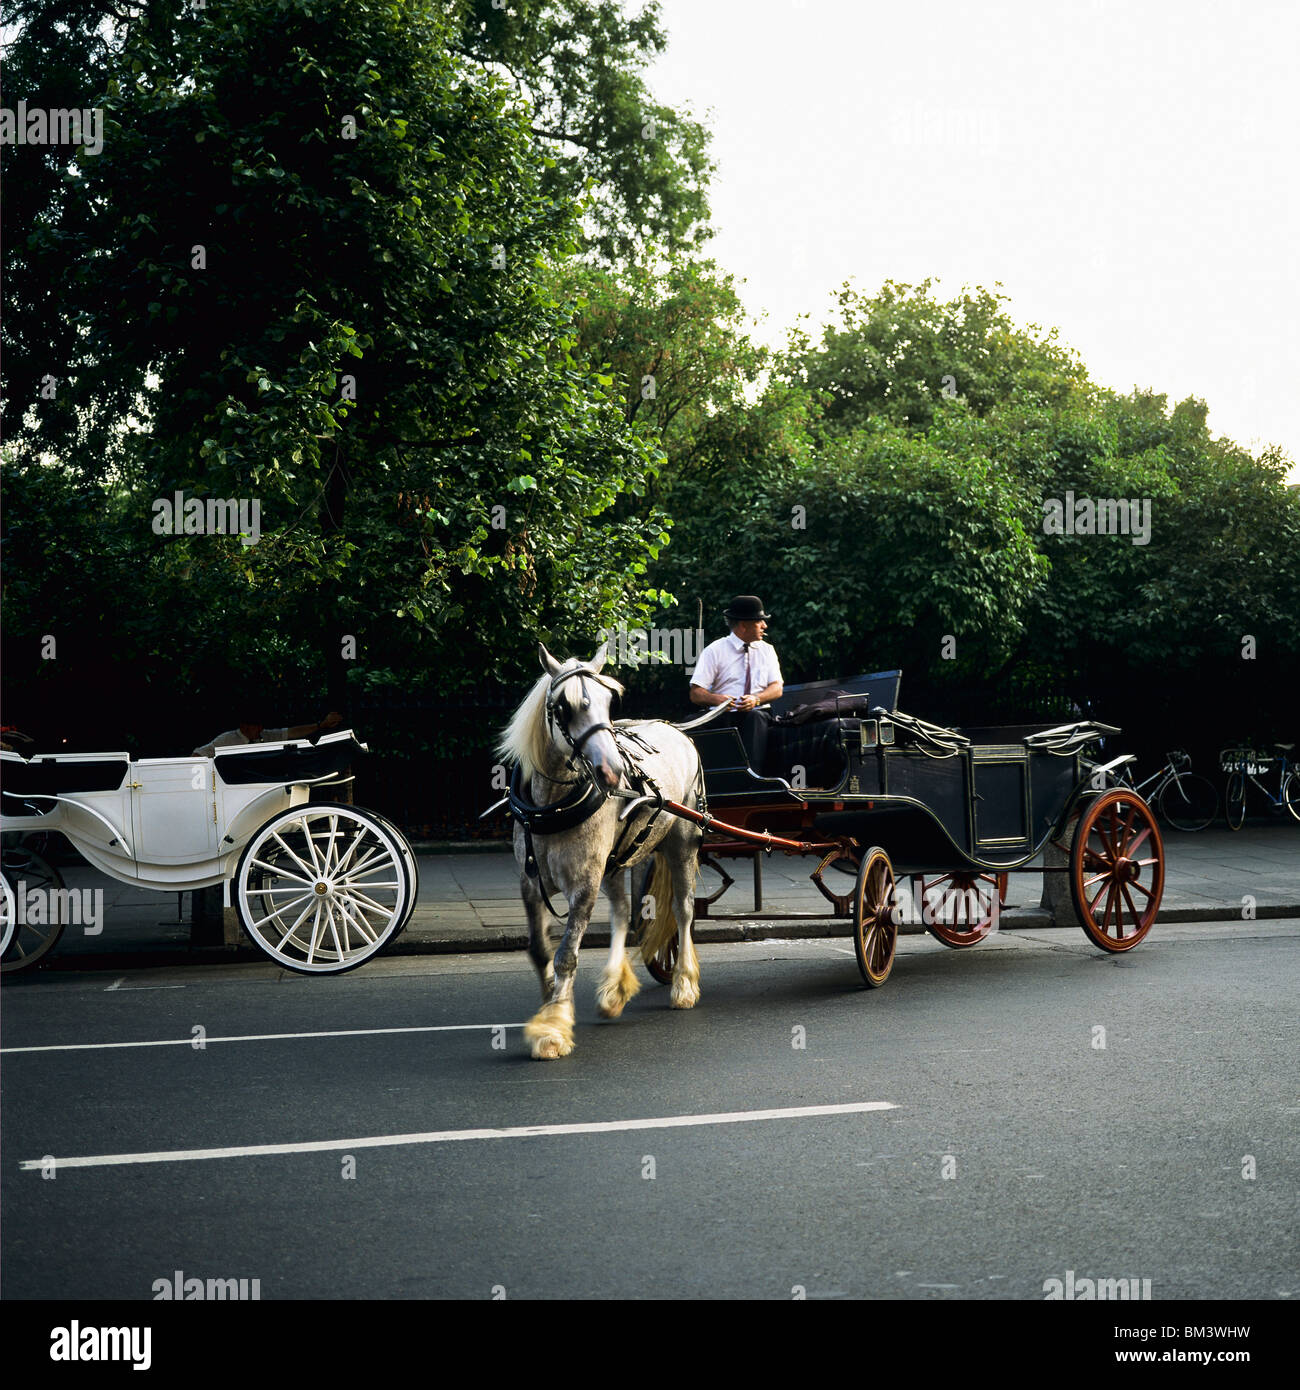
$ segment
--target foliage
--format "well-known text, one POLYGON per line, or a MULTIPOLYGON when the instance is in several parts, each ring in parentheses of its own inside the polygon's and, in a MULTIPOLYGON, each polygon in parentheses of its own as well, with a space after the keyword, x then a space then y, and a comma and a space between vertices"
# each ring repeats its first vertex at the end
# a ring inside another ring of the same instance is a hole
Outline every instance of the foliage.
POLYGON ((1002 307, 1008 296, 978 287, 944 303, 930 294, 932 279, 914 287, 887 281, 878 293, 867 298, 847 283, 837 295, 842 323, 828 327, 815 347, 804 329, 794 333, 781 365, 783 375, 825 397, 824 430, 828 433, 848 431, 878 416, 919 431, 929 428, 943 399, 962 399, 980 416, 1012 396, 1061 405, 1087 381, 1081 362, 1057 341, 1057 332, 1017 328, 1002 307))
MULTIPOLYGON (((662 511, 614 516, 620 494, 643 491, 662 460, 652 432, 634 425, 574 352, 573 302, 556 291, 554 267, 577 248, 579 210, 557 190, 524 104, 512 84, 457 53, 458 16, 425 1, 276 0, 270 7, 239 0, 198 11, 151 5, 121 25, 108 48, 84 53, 106 114, 104 152, 80 157, 34 214, 28 269, 66 291, 58 298, 14 302, 21 340, 60 345, 55 399, 42 399, 34 365, 12 372, 8 395, 31 410, 8 425, 16 470, 32 469, 42 453, 113 497, 129 550, 152 554, 151 503, 176 491, 258 500, 263 537, 244 550, 211 536, 167 544, 188 550, 210 543, 225 589, 177 603, 175 586, 196 583, 192 565, 142 566, 132 577, 142 607, 199 615, 195 630, 179 636, 178 680, 198 643, 273 679, 287 652, 259 635, 279 629, 341 699, 345 638, 356 637, 363 667, 417 669, 444 691, 515 673, 538 629, 559 643, 582 641, 600 624, 645 615, 660 596, 641 577, 668 535, 662 511)), ((49 48, 49 11, 35 5, 18 53, 30 71, 49 48)), ((127 624, 122 660, 151 657, 127 624)))
POLYGON ((532 109, 531 131, 545 146, 552 162, 541 183, 545 194, 563 205, 589 191, 587 249, 596 257, 613 264, 699 250, 710 234, 706 187, 713 168, 707 154, 709 132, 685 110, 676 111, 655 100, 644 84, 641 70, 667 46, 655 0, 630 17, 616 0, 516 0, 507 7, 484 0, 460 0, 453 6, 459 22, 458 49, 463 56, 505 75, 532 109))

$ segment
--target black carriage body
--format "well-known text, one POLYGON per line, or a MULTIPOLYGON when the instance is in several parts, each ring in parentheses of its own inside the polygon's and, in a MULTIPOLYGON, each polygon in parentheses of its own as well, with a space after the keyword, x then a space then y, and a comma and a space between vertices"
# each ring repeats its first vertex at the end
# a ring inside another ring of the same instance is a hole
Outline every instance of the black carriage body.
POLYGON ((882 744, 861 754, 861 771, 848 777, 843 791, 829 794, 814 791, 808 798, 814 813, 811 824, 818 833, 852 836, 862 844, 878 843, 888 849, 898 873, 943 873, 962 867, 993 871, 1019 867, 1036 855, 1060 825, 1084 778, 1079 753, 1058 754, 1005 740, 1004 736, 941 756, 915 743, 882 744))
POLYGON ((1081 750, 1057 752, 1035 745, 1034 738, 1055 726, 1045 724, 952 730, 966 741, 947 752, 905 727, 906 715, 894 720, 901 672, 889 672, 789 688, 774 708, 778 714, 837 690, 848 695, 868 690, 880 695, 875 716, 819 719, 802 725, 773 725, 763 769, 751 769, 735 728, 703 728, 694 735, 703 763, 711 812, 722 820, 751 830, 760 828, 778 834, 809 829, 822 839, 849 835, 864 847, 877 843, 886 848, 898 872, 929 874, 968 868, 989 871, 1022 867, 1057 832, 1086 783, 1081 750))

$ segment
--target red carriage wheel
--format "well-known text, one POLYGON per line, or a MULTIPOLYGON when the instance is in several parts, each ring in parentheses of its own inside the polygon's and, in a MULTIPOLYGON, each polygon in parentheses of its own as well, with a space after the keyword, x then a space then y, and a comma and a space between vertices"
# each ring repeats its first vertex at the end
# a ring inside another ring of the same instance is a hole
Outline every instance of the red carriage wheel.
POLYGON ((1162 897, 1165 873, 1163 843, 1154 814, 1142 798, 1129 789, 1117 788, 1104 792, 1085 807, 1075 826, 1070 851, 1069 877, 1074 909, 1087 936, 1100 948, 1109 952, 1123 952, 1140 943, 1154 923, 1162 897))
POLYGON ((942 943, 954 949, 972 946, 984 940, 992 931, 1006 891, 1007 874, 955 872, 927 881, 920 877, 923 920, 928 930, 942 943))
POLYGON ((897 905, 894 872, 887 853, 879 847, 873 847, 864 854, 859 867, 853 900, 854 945, 860 970, 867 985, 873 988, 883 985, 889 976, 894 961, 900 912, 897 905))

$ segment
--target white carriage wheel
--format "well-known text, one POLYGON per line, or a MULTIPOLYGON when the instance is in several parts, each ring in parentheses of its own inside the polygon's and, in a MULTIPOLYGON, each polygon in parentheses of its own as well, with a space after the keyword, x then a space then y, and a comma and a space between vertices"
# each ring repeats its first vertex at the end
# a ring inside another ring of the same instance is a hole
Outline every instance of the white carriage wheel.
POLYGON ((7 953, 14 939, 17 919, 15 895, 6 876, 0 873, 0 957, 7 953))
POLYGON ((380 823, 398 845, 402 855, 402 861, 408 877, 408 900, 404 915, 394 936, 400 935, 408 925, 418 899, 419 887, 418 865, 415 854, 405 834, 387 817, 378 812, 367 810, 367 814, 380 823))
POLYGON ((4 950, 0 954, 0 972, 7 974, 32 967, 44 959, 59 941, 65 926, 64 913, 52 910, 65 886, 60 872, 41 856, 21 845, 2 851, 5 892, 4 950), (18 922, 16 886, 45 893, 50 906, 42 917, 55 917, 54 921, 18 922))
POLYGON ((344 803, 317 803, 291 808, 272 817, 252 836, 241 855, 235 877, 235 894, 242 923, 254 942, 277 963, 301 973, 343 973, 367 961, 401 930, 412 906, 412 881, 396 831, 372 813, 344 803))

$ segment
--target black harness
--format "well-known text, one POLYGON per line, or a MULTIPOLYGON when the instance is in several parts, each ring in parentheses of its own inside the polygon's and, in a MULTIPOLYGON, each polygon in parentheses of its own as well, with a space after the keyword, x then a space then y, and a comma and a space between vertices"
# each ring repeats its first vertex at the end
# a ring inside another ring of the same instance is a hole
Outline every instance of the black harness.
MULTIPOLYGON (((536 879, 549 912, 558 917, 542 884, 533 842, 533 836, 556 834, 576 827, 598 812, 611 795, 601 784, 582 749, 590 737, 601 730, 609 731, 624 764, 626 781, 635 793, 632 803, 653 802, 647 821, 628 843, 632 805, 624 813, 624 824, 605 864, 605 876, 625 866, 645 841, 667 801, 660 787, 641 765, 640 757, 657 751, 630 728, 602 722, 593 724, 575 739, 568 731, 569 703, 557 696, 562 685, 570 679, 589 677, 615 691, 616 685, 590 666, 582 665, 554 676, 546 695, 547 722, 559 733, 572 751, 565 767, 574 772, 571 791, 558 801, 542 805, 534 804, 525 796, 520 765, 514 767, 507 802, 511 815, 521 824, 524 834, 526 875, 536 879)), ((583 708, 590 707, 590 698, 584 691, 583 708)))

